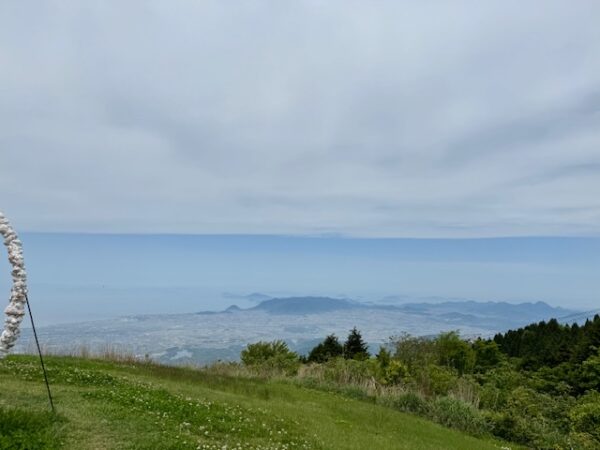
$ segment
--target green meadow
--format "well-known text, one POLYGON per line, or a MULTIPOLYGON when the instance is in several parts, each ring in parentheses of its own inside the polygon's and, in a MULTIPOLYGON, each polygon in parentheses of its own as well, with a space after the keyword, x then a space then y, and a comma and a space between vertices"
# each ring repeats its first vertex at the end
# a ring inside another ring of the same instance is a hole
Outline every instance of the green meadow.
POLYGON ((220 449, 321 449, 325 450, 346 449, 440 449, 483 450, 509 447, 497 441, 476 438, 372 402, 349 398, 339 393, 317 390, 280 380, 264 380, 226 375, 188 368, 176 368, 131 360, 117 361, 96 360, 70 357, 47 357, 47 365, 57 414, 50 414, 39 361, 34 356, 11 356, 0 362, 0 449, 220 449))

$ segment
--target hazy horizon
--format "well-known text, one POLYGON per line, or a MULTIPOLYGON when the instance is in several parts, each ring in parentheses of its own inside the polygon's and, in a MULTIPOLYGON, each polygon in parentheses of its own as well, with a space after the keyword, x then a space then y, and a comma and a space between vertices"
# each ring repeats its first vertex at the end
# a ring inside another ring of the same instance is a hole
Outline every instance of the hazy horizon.
MULTIPOLYGON (((181 313, 223 308, 235 303, 246 307, 242 299, 227 298, 224 294, 244 295, 256 292, 274 296, 317 295, 352 298, 363 301, 377 301, 387 296, 459 298, 480 301, 532 302, 543 301, 551 305, 583 310, 597 308, 600 284, 597 275, 600 264, 600 238, 369 239, 324 237, 229 235, 145 235, 37 233, 22 233, 32 301, 40 323, 89 320, 125 315, 151 313, 181 313)), ((8 277, 0 277, 0 289, 8 293, 8 277)), ((3 260, 0 264, 3 273, 8 273, 8 263, 3 260)))
MULTIPOLYGON (((537 301, 585 309, 598 305, 600 228, 600 2, 545 2, 542 14, 539 4, 506 1, 472 2, 270 2, 99 2, 88 4, 68 0, 32 6, 26 2, 0 3, 0 149, 0 207, 23 237, 33 303, 41 321, 141 312, 191 311, 220 305, 222 292, 336 295, 367 299, 392 295, 457 297, 478 300, 537 301)), ((7 290, 8 278, 0 275, 0 288, 7 290)))

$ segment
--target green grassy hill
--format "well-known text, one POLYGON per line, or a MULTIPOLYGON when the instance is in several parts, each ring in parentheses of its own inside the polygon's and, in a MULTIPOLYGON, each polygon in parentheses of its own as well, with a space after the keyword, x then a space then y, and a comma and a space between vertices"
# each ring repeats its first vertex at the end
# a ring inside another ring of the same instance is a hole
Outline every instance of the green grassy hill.
POLYGON ((38 360, 31 356, 12 356, 0 361, 0 448, 23 449, 48 448, 98 449, 126 448, 131 449, 358 449, 442 449, 481 450, 502 448, 502 443, 477 439, 412 416, 369 402, 351 399, 334 393, 310 389, 282 381, 267 381, 218 375, 195 370, 131 362, 116 362, 64 357, 49 357, 47 363, 58 416, 48 413, 47 399, 38 360))

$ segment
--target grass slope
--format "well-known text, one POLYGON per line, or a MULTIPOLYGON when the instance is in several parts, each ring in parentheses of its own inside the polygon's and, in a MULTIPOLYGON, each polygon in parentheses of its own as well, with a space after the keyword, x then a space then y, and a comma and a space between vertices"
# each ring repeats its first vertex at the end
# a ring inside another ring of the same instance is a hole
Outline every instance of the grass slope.
POLYGON ((38 360, 30 356, 12 356, 0 361, 0 448, 22 449, 53 448, 102 449, 319 449, 327 450, 344 449, 472 449, 480 450, 500 448, 501 444, 494 441, 477 439, 412 416, 375 404, 347 398, 338 394, 299 387, 285 382, 226 377, 195 370, 154 365, 49 356, 47 364, 58 414, 56 418, 47 412, 47 399, 38 360))

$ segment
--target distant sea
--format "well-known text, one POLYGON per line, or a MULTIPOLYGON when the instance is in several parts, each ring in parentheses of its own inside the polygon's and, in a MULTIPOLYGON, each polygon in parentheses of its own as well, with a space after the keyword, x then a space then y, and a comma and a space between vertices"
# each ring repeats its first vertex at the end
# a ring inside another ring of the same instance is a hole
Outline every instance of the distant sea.
MULTIPOLYGON (((600 301, 600 238, 412 239, 360 239, 337 237, 252 236, 248 235, 146 235, 21 233, 30 283, 31 302, 39 324, 47 324, 109 318, 123 315, 177 313, 222 309, 232 304, 246 307, 253 303, 243 296, 252 293, 263 293, 271 296, 322 295, 377 302, 385 297, 408 300, 429 297, 470 299, 481 301, 544 301, 552 305, 584 310, 594 308, 600 301)), ((3 256, 0 260, 0 294, 9 292, 9 266, 3 256)))

